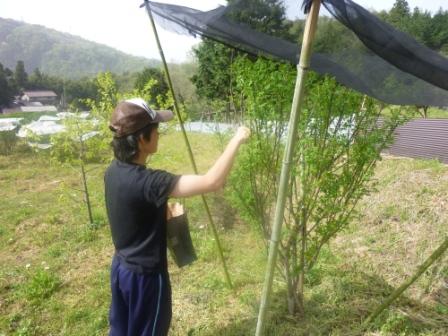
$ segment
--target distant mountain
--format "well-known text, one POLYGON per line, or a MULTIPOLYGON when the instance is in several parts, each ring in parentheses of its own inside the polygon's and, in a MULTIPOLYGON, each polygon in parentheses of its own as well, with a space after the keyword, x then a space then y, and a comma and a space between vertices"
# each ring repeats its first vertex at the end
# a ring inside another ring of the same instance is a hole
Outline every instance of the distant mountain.
POLYGON ((79 78, 85 76, 93 76, 100 72, 109 71, 119 74, 126 72, 134 72, 141 71, 144 67, 161 65, 159 61, 129 55, 107 46, 86 40, 79 37, 64 33, 38 25, 30 24, 9 19, 0 18, 0 61, 4 66, 14 70, 18 60, 23 60, 28 74, 32 73, 36 67, 44 73, 65 78, 79 78))

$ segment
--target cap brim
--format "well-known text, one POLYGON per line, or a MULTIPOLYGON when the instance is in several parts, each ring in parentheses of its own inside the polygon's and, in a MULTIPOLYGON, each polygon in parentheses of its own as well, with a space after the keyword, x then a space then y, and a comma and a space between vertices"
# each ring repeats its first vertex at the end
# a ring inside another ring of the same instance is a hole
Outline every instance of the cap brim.
POLYGON ((151 123, 154 123, 167 122, 173 119, 174 115, 172 111, 170 110, 155 110, 156 116, 151 123))

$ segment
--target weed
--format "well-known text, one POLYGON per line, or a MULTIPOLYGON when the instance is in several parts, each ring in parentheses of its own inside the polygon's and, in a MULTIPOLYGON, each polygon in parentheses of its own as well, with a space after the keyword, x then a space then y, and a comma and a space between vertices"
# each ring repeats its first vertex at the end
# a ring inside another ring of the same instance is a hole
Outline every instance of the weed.
POLYGON ((12 130, 14 131, 4 131, 0 132, 0 155, 9 155, 15 151, 16 144, 18 139, 16 135, 16 130, 12 130))
POLYGON ((416 331, 417 331, 411 320, 406 316, 400 313, 393 312, 390 313, 385 322, 381 327, 381 331, 385 333, 391 333, 394 335, 406 336, 416 331))
POLYGON ((23 296, 31 303, 37 305, 41 304, 44 300, 48 299, 53 293, 59 289, 62 283, 58 275, 53 272, 47 270, 39 269, 35 272, 30 274, 29 280, 25 283, 21 291, 23 296))
POLYGON ((96 209, 96 208, 92 210, 93 224, 94 228, 99 228, 107 224, 108 222, 108 220, 105 212, 104 209, 96 209))
POLYGON ((90 243, 95 241, 98 235, 97 228, 95 224, 96 223, 92 224, 87 224, 79 229, 78 232, 77 238, 79 242, 84 243, 90 243))
POLYGON ((51 213, 46 216, 46 220, 49 224, 54 225, 62 224, 63 222, 63 221, 58 214, 52 213, 51 213))
POLYGON ((57 258, 64 254, 64 247, 59 245, 50 245, 50 247, 48 248, 46 253, 48 257, 55 258, 57 258))
POLYGON ((446 305, 440 304, 440 303, 436 305, 436 311, 441 314, 445 314, 443 315, 448 316, 448 306, 446 305))
POLYGON ((31 217, 31 214, 34 212, 30 208, 22 207, 20 208, 19 208, 15 214, 14 222, 16 226, 17 225, 18 225, 25 220, 31 217))
POLYGON ((221 274, 216 274, 210 273, 204 280, 204 285, 203 283, 204 288, 215 290, 222 290, 227 288, 228 287, 226 283, 222 280, 221 274))
POLYGON ((26 320, 21 320, 18 327, 15 331, 15 336, 30 336, 35 334, 35 328, 31 319, 24 319, 26 320))
POLYGON ((82 309, 77 309, 69 313, 65 321, 69 324, 85 323, 89 321, 91 318, 91 312, 89 308, 80 308, 82 309))

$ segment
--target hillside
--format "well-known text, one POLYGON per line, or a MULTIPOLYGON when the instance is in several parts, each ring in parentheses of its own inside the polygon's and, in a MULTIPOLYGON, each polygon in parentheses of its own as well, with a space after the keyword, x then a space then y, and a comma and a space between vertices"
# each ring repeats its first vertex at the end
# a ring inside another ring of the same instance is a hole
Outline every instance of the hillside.
POLYGON ((13 70, 18 60, 23 60, 28 74, 38 68, 45 73, 66 78, 77 78, 94 75, 99 72, 108 71, 117 73, 141 71, 144 66, 157 66, 159 61, 132 56, 107 46, 86 40, 79 37, 64 33, 38 25, 30 24, 9 19, 0 18, 0 63, 13 70))

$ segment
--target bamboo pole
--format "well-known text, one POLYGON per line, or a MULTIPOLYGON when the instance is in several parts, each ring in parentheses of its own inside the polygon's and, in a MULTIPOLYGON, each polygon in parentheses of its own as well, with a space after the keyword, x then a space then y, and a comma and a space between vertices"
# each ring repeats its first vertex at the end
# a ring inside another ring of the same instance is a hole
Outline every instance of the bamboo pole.
POLYGON ((263 335, 265 320, 269 302, 276 263, 278 244, 280 237, 284 213, 286 195, 288 183, 290 179, 290 168, 294 150, 294 145, 296 141, 297 131, 297 125, 303 102, 304 94, 304 87, 306 76, 310 63, 312 44, 316 30, 321 0, 314 0, 306 20, 306 24, 304 34, 299 65, 297 67, 297 76, 288 129, 287 141, 283 159, 282 167, 274 219, 269 250, 268 263, 260 306, 256 331, 256 336, 263 335))
POLYGON ((376 319, 384 309, 388 308, 405 290, 409 287, 436 261, 448 250, 448 236, 443 243, 427 258, 423 264, 421 264, 413 276, 412 276, 407 280, 389 296, 387 300, 380 305, 363 323, 365 327, 376 319))
MULTIPOLYGON (((152 27, 159 51, 163 64, 170 91, 173 97, 175 113, 176 113, 187 149, 191 163, 193 167, 195 174, 198 174, 198 170, 191 147, 190 143, 185 130, 184 125, 177 100, 172 83, 171 78, 167 64, 158 34, 150 6, 148 1, 146 0, 144 4, 151 22, 152 27)), ((210 224, 211 229, 216 243, 219 254, 220 259, 222 263, 225 277, 227 283, 229 287, 233 289, 233 287, 229 273, 226 264, 224 257, 222 248, 216 227, 213 220, 208 204, 204 195, 201 195, 204 207, 206 211, 210 224)))

